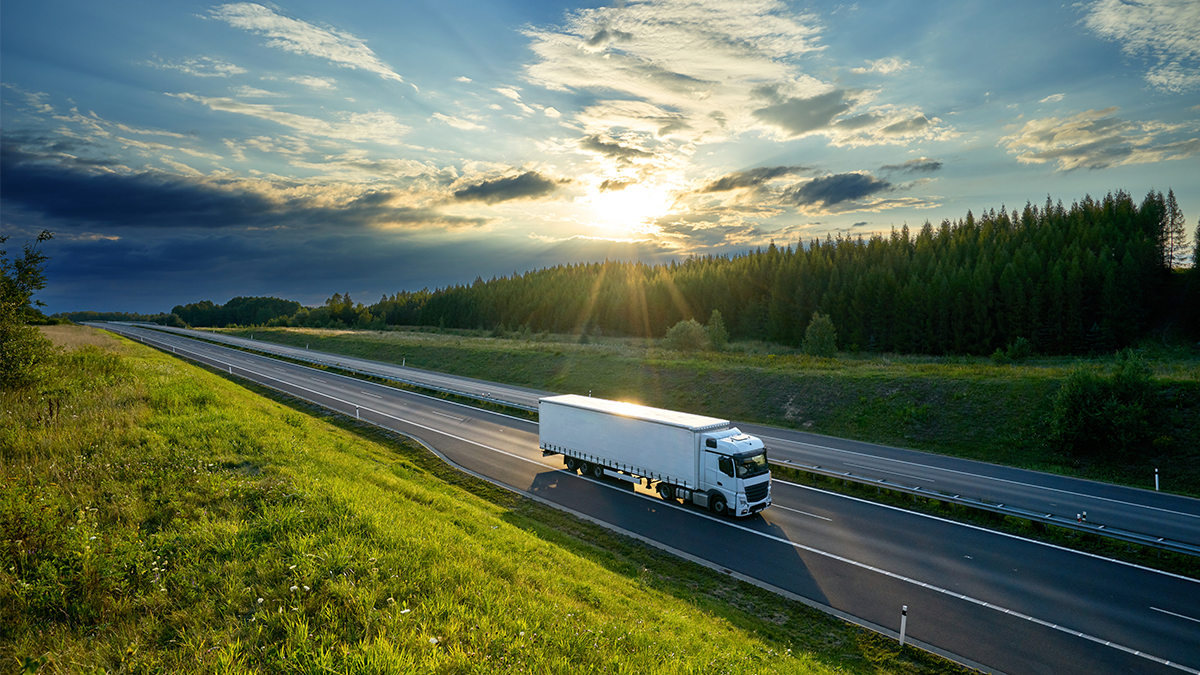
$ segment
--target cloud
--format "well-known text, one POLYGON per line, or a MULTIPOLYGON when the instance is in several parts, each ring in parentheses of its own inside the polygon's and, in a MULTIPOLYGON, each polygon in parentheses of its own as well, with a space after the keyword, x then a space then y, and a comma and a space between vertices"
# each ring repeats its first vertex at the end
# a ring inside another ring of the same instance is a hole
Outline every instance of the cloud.
POLYGON ((1099 0, 1088 5, 1088 13, 1083 20, 1084 25, 1100 37, 1121 43, 1123 53, 1131 57, 1144 56, 1154 64, 1145 74, 1146 80, 1159 89, 1173 93, 1181 93, 1200 86, 1200 4, 1192 0, 1141 0, 1137 2, 1124 2, 1120 0, 1099 0))
POLYGON ((888 181, 879 179, 865 173, 842 173, 813 179, 789 190, 787 197, 798 205, 805 206, 821 205, 827 209, 849 201, 856 202, 875 194, 892 190, 894 186, 888 181))
POLYGON ((438 112, 434 112, 431 118, 440 121, 454 128, 462 130, 480 130, 487 127, 452 116, 443 114, 438 112))
POLYGON ((330 78, 307 76, 297 76, 288 78, 289 81, 294 82, 315 90, 333 90, 337 88, 336 81, 330 78))
POLYGON ((628 160, 653 157, 654 153, 636 148, 623 145, 619 143, 606 141, 596 134, 585 138, 580 141, 579 147, 584 150, 597 153, 610 158, 622 160, 628 160))
POLYGON ((938 171, 943 167, 943 163, 937 160, 921 157, 896 165, 886 165, 881 167, 881 171, 901 173, 933 173, 938 171))
POLYGON ((713 193, 760 186, 769 181, 781 177, 806 172, 812 170, 803 166, 778 166, 774 167, 761 167, 727 174, 700 189, 699 193, 713 193))
POLYGON ((283 16, 262 5, 250 3, 222 4, 209 12, 212 17, 224 21, 237 28, 268 37, 268 46, 299 54, 325 59, 339 67, 362 70, 376 74, 387 80, 404 82, 403 78, 377 57, 362 40, 348 33, 332 28, 323 28, 298 20, 283 16))
POLYGON ((243 102, 228 98, 209 98, 187 93, 167 95, 180 99, 200 103, 214 110, 246 115, 280 124, 308 135, 357 142, 373 142, 392 145, 400 144, 400 138, 411 130, 391 114, 382 112, 354 113, 341 114, 342 122, 332 122, 278 110, 271 105, 243 102))
POLYGON ((858 74, 876 73, 887 75, 903 70, 909 67, 910 63, 895 57, 891 57, 872 61, 867 61, 868 66, 851 69, 851 72, 858 74))
POLYGON ((1059 170, 1096 169, 1182 159, 1200 154, 1200 138, 1183 138, 1179 132, 1195 133, 1197 128, 1127 121, 1116 116, 1117 108, 1112 107, 1101 110, 1089 110, 1067 118, 1043 118, 1028 121, 1016 132, 1000 139, 1000 143, 1016 154, 1019 162, 1039 164, 1056 161, 1059 170))
POLYGON ((816 96, 805 98, 789 98, 760 109, 753 111, 753 116, 764 122, 785 130, 789 136, 796 137, 819 131, 828 130, 836 117, 845 113, 854 107, 853 93, 843 90, 834 90, 816 96))
POLYGON ((487 222, 483 219, 447 215, 420 204, 406 203, 408 195, 392 190, 364 189, 347 186, 318 186, 274 185, 265 181, 175 175, 159 171, 129 172, 71 162, 29 151, 10 141, 0 146, 0 178, 3 184, 7 218, 13 209, 58 220, 62 227, 113 230, 145 228, 175 231, 230 229, 234 230, 284 228, 314 230, 341 227, 407 228, 430 227, 442 228, 478 226, 487 222))
POLYGON ((622 190, 632 185, 636 184, 636 181, 623 181, 608 179, 602 182, 599 186, 600 192, 615 191, 622 190))
POLYGON ((1059 93, 1057 94, 1050 95, 1038 101, 1040 103, 1058 102, 1064 99, 1065 95, 1064 93, 1059 93))
POLYGON ((490 204, 519 199, 531 199, 546 196, 557 190, 560 185, 559 181, 548 178, 535 171, 529 171, 516 176, 488 180, 457 190, 452 194, 455 200, 463 202, 471 202, 475 201, 490 204))
POLYGON ((167 62, 162 60, 146 62, 146 65, 167 70, 173 70, 197 77, 227 77, 247 73, 246 69, 214 58, 202 56, 175 62, 167 62))

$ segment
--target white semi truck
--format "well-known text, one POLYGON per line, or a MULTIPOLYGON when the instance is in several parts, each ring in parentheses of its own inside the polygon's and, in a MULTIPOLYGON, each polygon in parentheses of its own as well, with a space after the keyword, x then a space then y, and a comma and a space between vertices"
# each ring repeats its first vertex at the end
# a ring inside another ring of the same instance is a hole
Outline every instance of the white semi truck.
POLYGON ((545 455, 562 454, 568 470, 598 477, 610 476, 655 489, 664 500, 691 502, 721 515, 749 516, 771 505, 770 471, 762 440, 734 429, 727 420, 578 395, 562 395, 539 399, 539 444, 545 455))

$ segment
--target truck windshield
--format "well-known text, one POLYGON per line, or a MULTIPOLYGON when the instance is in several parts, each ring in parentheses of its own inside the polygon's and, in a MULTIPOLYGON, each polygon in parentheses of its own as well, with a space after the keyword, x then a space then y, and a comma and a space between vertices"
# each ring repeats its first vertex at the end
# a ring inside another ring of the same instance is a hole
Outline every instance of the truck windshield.
POLYGON ((738 478, 746 478, 760 475, 769 472, 769 467, 765 451, 754 455, 744 456, 736 458, 736 470, 738 478))

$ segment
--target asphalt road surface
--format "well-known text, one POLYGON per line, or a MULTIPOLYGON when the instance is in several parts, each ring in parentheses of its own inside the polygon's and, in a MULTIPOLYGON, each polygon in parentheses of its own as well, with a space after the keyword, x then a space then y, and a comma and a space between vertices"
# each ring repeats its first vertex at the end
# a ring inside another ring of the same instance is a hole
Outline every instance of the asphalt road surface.
MULTIPOLYGON (((811 466, 951 494, 1072 520, 1086 513, 1086 522, 1200 547, 1200 500, 1167 493, 1126 487, 909 450, 736 421, 737 427, 763 439, 772 462, 811 466)), ((196 330, 159 327, 173 334, 196 337, 292 358, 376 374, 475 397, 520 405, 536 411, 538 398, 555 394, 546 392, 385 363, 196 330)), ((1163 480, 1170 482, 1169 469, 1163 480)))
POLYGON ((907 637, 911 642, 985 670, 1008 673, 1200 673, 1200 582, 781 481, 773 482, 774 506, 755 516, 740 520, 717 518, 698 508, 663 501, 645 490, 619 481, 594 480, 565 472, 560 456, 542 457, 535 423, 256 355, 137 328, 111 326, 112 330, 418 439, 464 469, 702 563, 794 597, 890 635, 899 629, 901 606, 908 606, 907 637))

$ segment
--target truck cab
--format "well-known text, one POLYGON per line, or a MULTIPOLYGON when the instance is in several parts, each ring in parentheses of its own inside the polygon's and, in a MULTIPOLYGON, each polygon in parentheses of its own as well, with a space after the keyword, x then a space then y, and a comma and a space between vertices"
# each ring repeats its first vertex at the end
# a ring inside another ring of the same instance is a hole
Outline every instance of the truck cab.
POLYGON ((770 483, 770 471, 764 446, 760 439, 742 433, 736 428, 701 434, 702 476, 705 483, 692 499, 701 505, 704 500, 716 511, 728 510, 732 515, 745 516, 762 510, 771 504, 770 483), (719 509, 718 500, 725 505, 725 509, 719 509), (707 500, 701 498, 702 493, 707 495, 707 500))

